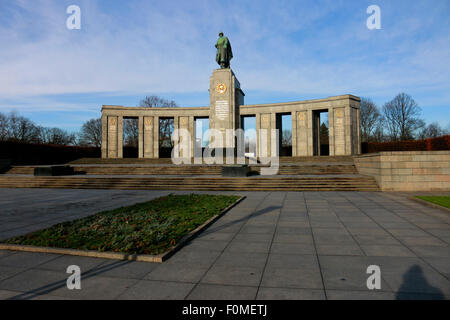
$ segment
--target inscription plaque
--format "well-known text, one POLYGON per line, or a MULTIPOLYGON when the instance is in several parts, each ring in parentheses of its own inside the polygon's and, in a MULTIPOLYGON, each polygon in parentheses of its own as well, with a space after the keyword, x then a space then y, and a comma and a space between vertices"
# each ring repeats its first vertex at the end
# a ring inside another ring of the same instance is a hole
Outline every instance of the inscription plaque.
POLYGON ((215 113, 217 118, 221 120, 225 120, 228 118, 229 110, 229 105, 228 101, 224 100, 218 100, 217 102, 216 100, 215 113))

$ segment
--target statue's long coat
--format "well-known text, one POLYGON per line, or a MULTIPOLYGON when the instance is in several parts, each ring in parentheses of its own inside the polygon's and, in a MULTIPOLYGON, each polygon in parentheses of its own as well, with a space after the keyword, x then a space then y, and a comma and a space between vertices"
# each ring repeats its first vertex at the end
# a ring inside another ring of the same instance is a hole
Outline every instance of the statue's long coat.
POLYGON ((230 42, 228 38, 224 36, 219 38, 215 46, 217 49, 216 60, 218 64, 224 63, 228 66, 230 61, 233 57, 232 50, 230 42))

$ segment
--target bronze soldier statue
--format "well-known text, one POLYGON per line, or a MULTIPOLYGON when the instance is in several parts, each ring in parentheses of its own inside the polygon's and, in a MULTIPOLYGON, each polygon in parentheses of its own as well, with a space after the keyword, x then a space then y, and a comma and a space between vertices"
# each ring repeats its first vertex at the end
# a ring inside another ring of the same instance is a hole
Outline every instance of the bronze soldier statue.
POLYGON ((216 60, 219 65, 220 65, 221 69, 230 68, 230 61, 233 57, 231 46, 229 39, 221 32, 219 34, 219 38, 215 46, 217 49, 216 60))

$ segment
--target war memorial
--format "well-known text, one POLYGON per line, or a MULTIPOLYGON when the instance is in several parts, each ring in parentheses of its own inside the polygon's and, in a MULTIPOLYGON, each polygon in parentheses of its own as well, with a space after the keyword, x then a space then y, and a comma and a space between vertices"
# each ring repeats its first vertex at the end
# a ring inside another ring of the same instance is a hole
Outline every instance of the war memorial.
MULTIPOLYGON (((233 56, 230 40, 221 33, 216 44, 219 69, 213 70, 209 83, 209 107, 152 108, 104 105, 101 110, 102 133, 101 158, 84 158, 56 166, 10 166, 0 178, 0 299, 72 299, 227 300, 424 299, 441 300, 450 298, 450 217, 447 209, 431 205, 411 196, 432 192, 446 196, 450 190, 450 151, 383 152, 361 155, 360 118, 360 98, 349 94, 313 100, 253 105, 245 105, 243 87, 229 64, 233 56), (138 159, 126 159, 123 150, 124 123, 126 119, 138 119, 138 159), (160 152, 160 119, 173 119, 173 148, 171 158, 164 158, 160 152), (290 156, 280 155, 283 126, 282 116, 290 116, 292 136, 290 156), (247 151, 243 139, 247 117, 255 118, 256 144, 247 151), (209 121, 208 148, 198 145, 197 121, 209 121), (320 113, 328 112, 328 143, 325 151, 320 144, 320 113)), ((182 315, 198 315, 200 310, 185 302, 183 308, 168 308, 164 312, 182 315)), ((272 312, 269 303, 260 315, 272 312)), ((214 315, 215 309, 210 308, 205 314, 214 315)))
MULTIPOLYGON (((123 119, 136 118, 139 122, 139 158, 159 158, 158 150, 159 142, 159 118, 173 118, 175 131, 186 130, 189 136, 187 151, 189 155, 180 155, 184 157, 194 157, 196 120, 209 118, 210 130, 221 134, 215 147, 236 148, 235 139, 226 137, 227 129, 231 135, 240 136, 235 134, 237 129, 243 129, 243 117, 256 117, 256 155, 259 157, 276 156, 281 136, 272 132, 275 130, 282 131, 281 115, 291 115, 292 123, 292 156, 320 156, 319 132, 320 128, 320 113, 328 112, 329 123, 329 156, 348 156, 360 154, 359 105, 361 99, 352 95, 344 95, 315 100, 255 105, 244 105, 245 94, 236 75, 230 67, 230 60, 233 54, 227 37, 220 37, 217 44, 217 61, 221 68, 213 71, 209 81, 210 107, 175 108, 157 108, 110 106, 102 106, 102 158, 123 158, 123 119), (220 42, 222 38, 227 40, 220 42)), ((175 144, 179 143, 177 135, 175 139, 175 144)))
POLYGON ((446 151, 383 152, 361 155, 360 110, 360 98, 349 94, 311 100, 251 105, 246 105, 244 90, 230 64, 233 54, 230 40, 221 33, 216 43, 216 61, 219 67, 212 72, 209 81, 209 107, 133 107, 105 105, 101 108, 101 159, 91 158, 79 159, 68 164, 70 168, 35 168, 31 166, 13 166, 0 180, 2 186, 125 189, 189 190, 286 191, 448 191, 450 187, 450 153, 446 151), (128 119, 134 119, 138 125, 137 159, 124 157, 124 122, 128 119), (173 129, 170 138, 173 144, 168 153, 161 154, 160 122, 168 119, 172 121, 173 129), (282 153, 283 118, 288 118, 291 137, 288 153, 282 153), (321 145, 321 116, 327 112, 327 145, 321 145), (254 133, 254 143, 247 145, 244 136, 248 130, 254 133), (206 130, 196 131, 205 119, 208 124, 206 130), (245 124, 249 118, 255 125, 248 129, 245 124), (23 176, 34 172, 38 177, 23 176), (52 177, 59 171, 63 177, 52 177))

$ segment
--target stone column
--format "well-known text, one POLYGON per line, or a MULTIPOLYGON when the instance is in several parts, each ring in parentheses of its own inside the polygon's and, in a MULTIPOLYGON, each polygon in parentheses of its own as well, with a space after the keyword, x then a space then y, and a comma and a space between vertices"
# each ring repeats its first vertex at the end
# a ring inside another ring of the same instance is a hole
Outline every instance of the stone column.
POLYGON ((328 110, 329 128, 329 154, 330 156, 334 156, 335 155, 334 144, 334 123, 333 118, 334 120, 334 115, 333 108, 329 108, 328 110))
POLYGON ((345 113, 344 121, 345 135, 345 155, 351 155, 352 153, 352 125, 352 111, 350 106, 349 104, 344 107, 345 113))
POLYGON ((357 111, 356 115, 357 115, 357 149, 357 154, 361 154, 361 138, 360 115, 360 110, 358 107, 357 111))
POLYGON ((143 116, 139 116, 138 119, 138 158, 144 158, 144 118, 143 116))
POLYGON ((292 127, 291 134, 291 139, 292 151, 292 155, 294 158, 297 154, 297 123, 296 112, 291 112, 291 129, 292 127))
POLYGON ((191 138, 190 145, 190 149, 191 151, 190 154, 192 158, 194 155, 195 134, 195 121, 194 116, 189 116, 189 130, 191 138))
POLYGON ((262 156, 261 155, 260 149, 260 138, 261 120, 261 115, 260 113, 256 113, 255 117, 256 123, 256 152, 255 156, 258 157, 262 156))
POLYGON ((108 140, 107 147, 107 157, 110 158, 118 158, 118 117, 116 116, 108 116, 107 119, 108 124, 107 127, 107 142, 108 140))
POLYGON ((261 157, 270 157, 271 155, 271 114, 261 114, 260 118, 261 118, 260 128, 264 130, 266 130, 260 132, 259 136, 261 140, 258 142, 260 142, 259 146, 260 154, 261 157), (262 143, 265 142, 265 145, 262 143))
POLYGON ((102 132, 101 155, 102 158, 108 158, 108 117, 102 113, 101 121, 102 125, 102 132))
POLYGON ((122 116, 118 116, 118 137, 117 142, 118 140, 117 153, 117 158, 123 158, 123 118, 122 116))
MULTIPOLYGON (((178 143, 181 144, 182 148, 180 154, 180 158, 186 158, 186 159, 191 157, 191 146, 189 141, 184 141, 185 137, 179 136, 177 138, 178 143)), ((181 117, 177 117, 176 125, 177 125, 179 129, 183 129, 189 131, 189 116, 179 116, 181 117)))
POLYGON ((154 158, 154 124, 155 124, 153 116, 147 116, 143 117, 143 157, 146 158, 154 158))
POLYGON ((307 111, 298 111, 300 112, 296 112, 296 114, 294 118, 296 121, 296 156, 308 156, 308 127, 307 120, 308 116, 307 111))
POLYGON ((153 152, 154 158, 159 158, 159 118, 160 117, 156 116, 154 118, 153 130, 154 128, 153 141, 153 152))
POLYGON ((337 156, 341 155, 345 155, 345 134, 344 117, 345 111, 343 107, 338 107, 333 109, 333 127, 334 151, 334 155, 337 156))
POLYGON ((314 130, 313 119, 313 112, 311 109, 307 111, 307 156, 313 156, 314 154, 314 145, 313 141, 314 137, 313 130, 314 130))
MULTIPOLYGON (((270 126, 268 134, 270 138, 269 140, 270 142, 269 147, 270 145, 270 151, 269 156, 272 157, 272 153, 275 152, 274 157, 276 153, 277 157, 278 156, 280 152, 279 151, 280 146, 278 144, 279 144, 277 140, 277 149, 276 150, 272 150, 272 129, 277 129, 277 114, 274 112, 270 114, 270 126)), ((275 139, 275 135, 273 138, 275 139)), ((281 132, 278 133, 281 134, 281 132)))
MULTIPOLYGON (((172 135, 172 136, 174 140, 173 143, 174 143, 174 147, 175 145, 180 143, 180 138, 179 134, 175 134, 175 131, 181 129, 180 124, 180 118, 182 117, 176 116, 174 118, 174 131, 172 135)), ((179 156, 182 157, 181 153, 179 156)))
POLYGON ((358 110, 356 108, 352 107, 351 108, 351 145, 352 147, 351 154, 358 154, 358 133, 357 114, 358 110))

